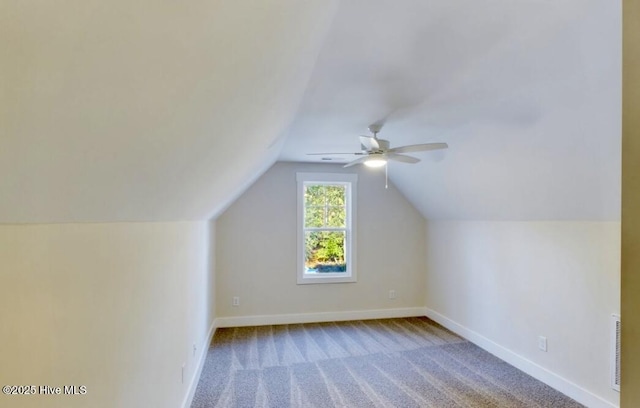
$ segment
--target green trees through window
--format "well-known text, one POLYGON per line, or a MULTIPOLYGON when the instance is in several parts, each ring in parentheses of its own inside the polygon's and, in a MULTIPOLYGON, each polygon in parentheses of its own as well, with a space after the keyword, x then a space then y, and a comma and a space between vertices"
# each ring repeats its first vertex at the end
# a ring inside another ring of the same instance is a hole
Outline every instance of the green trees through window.
POLYGON ((357 245, 355 245, 356 235, 357 187, 357 174, 344 172, 314 173, 297 172, 296 177, 298 234, 297 253, 298 257, 297 284, 351 283, 357 281, 356 262, 357 245))
POLYGON ((346 232, 346 186, 338 184, 319 184, 305 183, 304 190, 304 218, 305 240, 305 267, 308 272, 346 272, 345 252, 346 232))

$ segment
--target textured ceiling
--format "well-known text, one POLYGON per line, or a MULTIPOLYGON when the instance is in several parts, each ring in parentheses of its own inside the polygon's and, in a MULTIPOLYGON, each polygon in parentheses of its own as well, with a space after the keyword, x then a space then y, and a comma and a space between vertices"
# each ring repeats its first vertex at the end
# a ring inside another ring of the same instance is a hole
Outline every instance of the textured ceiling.
POLYGON ((292 161, 319 161, 321 157, 352 160, 350 156, 306 156, 312 152, 350 152, 359 150, 358 134, 367 134, 367 124, 386 118, 386 123, 379 136, 391 141, 392 146, 429 142, 448 142, 449 150, 416 154, 423 162, 413 165, 391 163, 388 170, 392 180, 427 219, 530 220, 550 219, 595 220, 618 220, 620 216, 621 68, 621 5, 619 1, 590 0, 545 1, 511 0, 473 1, 351 0, 341 2, 294 122, 290 128, 279 160, 292 161))
POLYGON ((335 2, 320 0, 244 0, 192 1, 184 2, 68 0, 63 2, 3 0, 0 6, 0 222, 29 222, 128 221, 206 219, 229 203, 253 179, 274 162, 280 146, 272 144, 292 120, 335 9, 335 2))

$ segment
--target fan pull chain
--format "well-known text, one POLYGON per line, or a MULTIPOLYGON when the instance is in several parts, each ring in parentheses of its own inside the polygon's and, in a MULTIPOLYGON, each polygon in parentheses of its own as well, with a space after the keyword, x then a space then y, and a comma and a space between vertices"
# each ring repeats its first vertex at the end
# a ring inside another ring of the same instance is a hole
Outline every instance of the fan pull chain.
POLYGON ((385 189, 388 189, 388 163, 389 162, 385 163, 385 189))

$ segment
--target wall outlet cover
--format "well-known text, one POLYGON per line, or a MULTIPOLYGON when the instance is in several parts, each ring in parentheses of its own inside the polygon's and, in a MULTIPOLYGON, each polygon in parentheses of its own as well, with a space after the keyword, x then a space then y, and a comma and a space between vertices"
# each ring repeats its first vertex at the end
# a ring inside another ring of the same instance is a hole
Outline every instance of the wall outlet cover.
POLYGON ((538 339, 538 348, 542 351, 546 352, 547 350, 547 338, 543 336, 539 336, 538 339))

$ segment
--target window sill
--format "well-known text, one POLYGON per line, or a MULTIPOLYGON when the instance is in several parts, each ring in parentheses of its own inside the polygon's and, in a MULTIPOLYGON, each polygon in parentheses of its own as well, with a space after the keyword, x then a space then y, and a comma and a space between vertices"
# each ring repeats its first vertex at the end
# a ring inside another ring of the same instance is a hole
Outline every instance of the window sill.
POLYGON ((305 273, 304 275, 298 276, 297 283, 298 285, 305 284, 318 284, 341 283, 352 283, 356 282, 356 277, 351 275, 352 276, 346 276, 342 273, 305 273))

